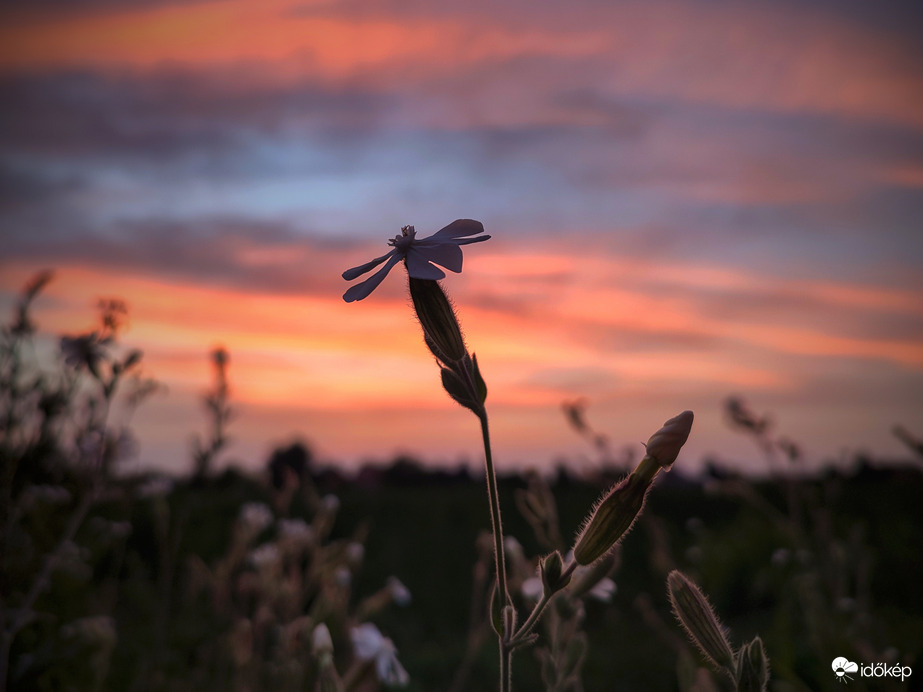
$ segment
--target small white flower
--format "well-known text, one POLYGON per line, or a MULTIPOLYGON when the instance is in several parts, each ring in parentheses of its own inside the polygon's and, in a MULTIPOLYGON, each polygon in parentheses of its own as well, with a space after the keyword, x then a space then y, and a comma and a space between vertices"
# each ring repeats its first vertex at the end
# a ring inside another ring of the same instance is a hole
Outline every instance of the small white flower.
POLYGON ((277 546, 272 543, 267 543, 258 547, 251 551, 248 557, 251 564, 259 570, 273 566, 279 562, 280 558, 280 554, 277 546))
POLYGON ((504 547, 510 561, 520 561, 525 560, 525 555, 523 547, 517 539, 513 536, 506 536, 504 540, 504 547))
POLYGON ((315 627, 312 634, 312 638, 313 650, 316 655, 332 655, 334 649, 331 636, 328 628, 326 624, 322 623, 315 627))
POLYGON ((378 286, 389 272, 400 260, 404 260, 409 275, 416 279, 436 280, 444 278, 446 273, 438 265, 456 273, 461 272, 463 257, 460 246, 490 239, 490 235, 478 235, 484 232, 483 226, 480 222, 468 219, 459 219, 426 238, 417 239, 413 225, 403 227, 401 234, 388 241, 393 248, 390 252, 371 261, 343 272, 343 278, 350 281, 370 271, 384 261, 386 265, 370 277, 348 289, 343 296, 346 303, 364 299, 378 286))
POLYGON ((271 510, 267 505, 257 502, 250 502, 243 505, 240 512, 239 518, 245 528, 249 533, 258 534, 268 527, 273 521, 273 514, 271 510))
POLYGON ((281 540, 295 547, 307 547, 314 539, 314 529, 303 520, 299 518, 293 519, 283 519, 279 519, 278 526, 279 536, 281 540))
POLYGON ((322 507, 325 511, 330 512, 335 512, 339 509, 340 505, 340 501, 337 496, 332 494, 328 494, 323 497, 321 501, 322 507))
POLYGON ((615 583, 612 579, 605 577, 593 586, 588 595, 602 602, 611 602, 612 598, 615 593, 617 588, 615 583))
POLYGON ((390 591, 392 599, 396 605, 404 607, 410 604, 412 600, 412 596, 409 590, 397 577, 392 576, 387 579, 387 587, 390 591))
POLYGON ((363 544, 358 542, 353 541, 348 544, 346 548, 346 560, 349 565, 353 567, 358 567, 363 561, 365 554, 365 548, 363 544))
POLYGON ((537 602, 542 595, 544 587, 540 578, 536 576, 526 579, 521 586, 521 593, 526 598, 537 602))
POLYGON ((376 673, 380 681, 387 685, 396 685, 403 686, 409 684, 409 675, 397 659, 397 649, 389 638, 384 637, 376 627, 369 623, 365 623, 351 629, 351 637, 355 653, 358 658, 365 661, 374 660, 376 673))
POLYGON ((335 569, 333 576, 334 583, 341 587, 349 587, 352 581, 352 575, 349 569, 344 566, 340 566, 335 569))

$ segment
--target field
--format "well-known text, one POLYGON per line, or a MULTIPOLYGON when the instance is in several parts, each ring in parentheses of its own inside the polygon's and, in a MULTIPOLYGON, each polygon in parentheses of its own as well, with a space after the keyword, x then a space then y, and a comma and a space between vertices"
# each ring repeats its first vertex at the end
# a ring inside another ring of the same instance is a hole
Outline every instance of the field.
MULTIPOLYGON (((584 690, 679 690, 678 663, 699 662, 669 612, 664 582, 669 569, 682 568, 705 588, 736 642, 761 634, 772 662, 773 690, 836 690, 829 662, 841 654, 851 660, 886 657, 916 667, 923 651, 923 598, 918 587, 923 559, 916 548, 923 476, 913 469, 883 470, 862 467, 855 474, 798 482, 796 492, 823 500, 809 506, 804 533, 791 535, 779 486, 716 478, 705 484, 670 477, 655 488, 641 522, 626 539, 612 578, 618 587, 610 602, 588 600, 585 627, 589 642, 582 675, 584 690), (736 493, 741 487, 765 500, 766 507, 736 493)), ((12 648, 10 689, 253 689, 311 689, 283 683, 284 655, 311 659, 306 641, 281 654, 269 631, 249 641, 253 649, 238 666, 230 653, 236 622, 269 617, 256 598, 234 593, 223 603, 214 594, 190 593, 196 565, 218 566, 230 550, 232 529, 244 503, 274 504, 270 485, 229 472, 205 483, 178 482, 167 496, 139 498, 137 482, 126 481, 95 508, 74 540, 85 551, 83 564, 59 571, 35 605, 37 619, 20 632, 12 648), (87 624, 86 616, 107 617, 111 632, 75 634, 74 623, 87 624), (107 538, 99 534, 115 524, 128 535, 107 538), (175 555, 166 555, 163 541, 172 535, 175 555)), ((450 689, 461 667, 472 621, 480 622, 485 614, 471 611, 475 564, 485 565, 475 546, 489 526, 482 482, 463 476, 429 475, 405 463, 352 482, 325 473, 294 499, 292 515, 318 521, 307 506, 315 491, 340 500, 327 545, 365 544, 349 595, 349 611, 396 576, 413 595, 409 605, 386 604, 369 619, 395 642, 413 690, 450 689)), ((564 535, 572 534, 601 487, 562 476, 553 487, 564 535)), ((537 555, 542 547, 510 499, 525 486, 520 478, 505 478, 501 484, 508 534, 518 538, 526 555, 537 555)), ((492 689, 497 674, 494 647, 485 636, 471 661, 465 689, 492 689)), ((540 689, 537 659, 530 652, 517 658, 515 676, 522 689, 540 689)), ((276 611, 263 626, 270 630, 290 626, 317 604, 305 601, 302 613, 276 611)), ((5 571, 4 593, 21 597, 16 588, 5 571)))

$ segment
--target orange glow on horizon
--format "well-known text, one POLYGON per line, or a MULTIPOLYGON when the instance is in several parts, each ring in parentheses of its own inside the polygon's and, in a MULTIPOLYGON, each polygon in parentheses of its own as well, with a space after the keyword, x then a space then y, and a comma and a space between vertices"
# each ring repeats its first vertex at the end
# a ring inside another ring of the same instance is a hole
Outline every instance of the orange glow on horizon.
MULTIPOLYGON (((634 390, 683 383, 718 390, 764 391, 796 388, 797 382, 775 367, 773 354, 890 360, 911 368, 923 368, 923 346, 910 340, 852 338, 809 327, 707 315, 689 288, 696 286, 734 288, 768 284, 770 279, 749 276, 719 267, 664 265, 660 270, 670 283, 688 286, 683 292, 648 292, 639 279, 646 269, 617 256, 605 259, 591 250, 587 255, 534 252, 520 257, 488 253, 474 261, 455 295, 470 346, 478 354, 490 382, 492 403, 503 406, 547 407, 583 393, 583 387, 634 390), (512 312, 466 298, 481 285, 515 294, 519 280, 529 286, 512 312), (750 344, 769 355, 738 362, 727 355, 750 344), (649 350, 644 344, 657 344, 664 334, 680 339, 673 348, 649 350), (700 350, 700 338, 715 346, 700 350)), ((338 283, 329 294, 280 295, 211 287, 112 270, 63 266, 46 291, 53 305, 36 304, 41 327, 72 333, 89 328, 96 317, 92 307, 99 296, 121 296, 129 306, 129 328, 123 342, 146 351, 147 370, 175 390, 199 393, 209 386, 208 350, 219 344, 229 349, 234 398, 253 405, 314 409, 454 407, 438 386, 438 374, 405 299, 393 300, 378 294, 363 303, 344 305, 338 283)), ((800 291, 834 307, 905 312, 918 317, 921 310, 908 293, 828 283, 777 282, 777 291, 800 291)), ((4 271, 3 289, 14 291, 34 272, 28 267, 4 271)))

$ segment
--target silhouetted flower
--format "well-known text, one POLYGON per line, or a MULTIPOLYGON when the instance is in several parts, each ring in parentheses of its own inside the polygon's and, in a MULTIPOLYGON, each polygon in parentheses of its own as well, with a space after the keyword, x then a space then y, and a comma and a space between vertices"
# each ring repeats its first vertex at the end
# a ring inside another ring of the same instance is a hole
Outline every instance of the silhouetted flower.
POLYGON ((78 370, 85 366, 94 376, 98 376, 98 365, 104 356, 104 349, 105 341, 99 338, 97 332, 75 337, 62 336, 60 340, 60 348, 66 364, 78 370))
POLYGON ((436 280, 444 278, 446 274, 438 265, 456 273, 461 272, 463 257, 460 246, 490 239, 490 235, 478 235, 484 232, 483 226, 480 222, 468 219, 459 219, 426 238, 417 239, 413 225, 401 228, 401 234, 388 241, 393 248, 390 252, 369 262, 343 272, 343 278, 350 281, 368 272, 385 261, 385 265, 370 277, 348 289, 343 296, 346 303, 364 299, 377 287, 389 272, 400 260, 404 260, 409 275, 416 279, 436 280))

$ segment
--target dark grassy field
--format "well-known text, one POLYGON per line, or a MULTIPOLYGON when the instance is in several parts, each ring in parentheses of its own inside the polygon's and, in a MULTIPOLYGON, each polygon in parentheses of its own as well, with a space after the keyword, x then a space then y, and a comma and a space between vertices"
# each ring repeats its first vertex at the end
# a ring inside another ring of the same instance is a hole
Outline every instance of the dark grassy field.
MULTIPOLYGON (((923 475, 910 468, 887 470, 861 468, 854 473, 786 484, 713 478, 702 484, 671 474, 654 488, 641 521, 624 541, 619 563, 611 575, 618 587, 610 603, 588 599, 585 626, 590 643, 582 675, 585 690, 680 690, 684 666, 701 663, 669 613, 664 580, 675 567, 693 577, 706 590, 737 645, 761 634, 772 663, 773 690, 838 690, 829 662, 837 656, 870 662, 886 659, 923 670, 923 597, 919 588, 923 562, 919 548, 923 475)), ((139 497, 131 481, 94 509, 76 540, 91 552, 84 561, 90 573, 58 573, 35 607, 41 616, 21 632, 12 646, 11 689, 269 689, 274 679, 272 645, 263 651, 265 667, 245 684, 226 654, 235 620, 262 617, 246 599, 230 605, 192 588, 195 561, 213 567, 225 557, 242 503, 275 501, 270 485, 230 472, 211 480, 177 483, 162 505, 139 497), (98 675, 100 642, 75 641, 65 626, 89 613, 107 613, 116 625, 104 675, 98 675), (131 524, 125 541, 103 544, 95 517, 131 524), (164 536, 169 536, 174 553, 165 550, 164 536), (164 508, 172 518, 163 525, 164 508)), ((469 627, 484 614, 470 612, 478 536, 489 529, 483 483, 463 476, 431 475, 404 466, 349 482, 327 474, 308 481, 291 502, 289 514, 316 521, 309 498, 334 493, 340 501, 327 539, 330 545, 359 541, 366 546, 349 593, 352 608, 395 575, 414 597, 408 606, 386 605, 368 619, 395 642, 413 690, 449 690, 464 658, 469 627)), ((561 476, 552 487, 565 539, 572 536, 602 486, 561 476)), ((513 501, 522 479, 505 477, 500 484, 506 531, 521 542, 525 556, 538 556, 541 547, 513 501)), ((488 636, 469 662, 466 690, 494 689, 497 675, 494 641, 488 636)), ((534 652, 527 650, 515 659, 517 689, 543 689, 534 652)), ((914 689, 889 679, 865 689, 914 689)), ((859 679, 849 689, 864 689, 859 679)))

